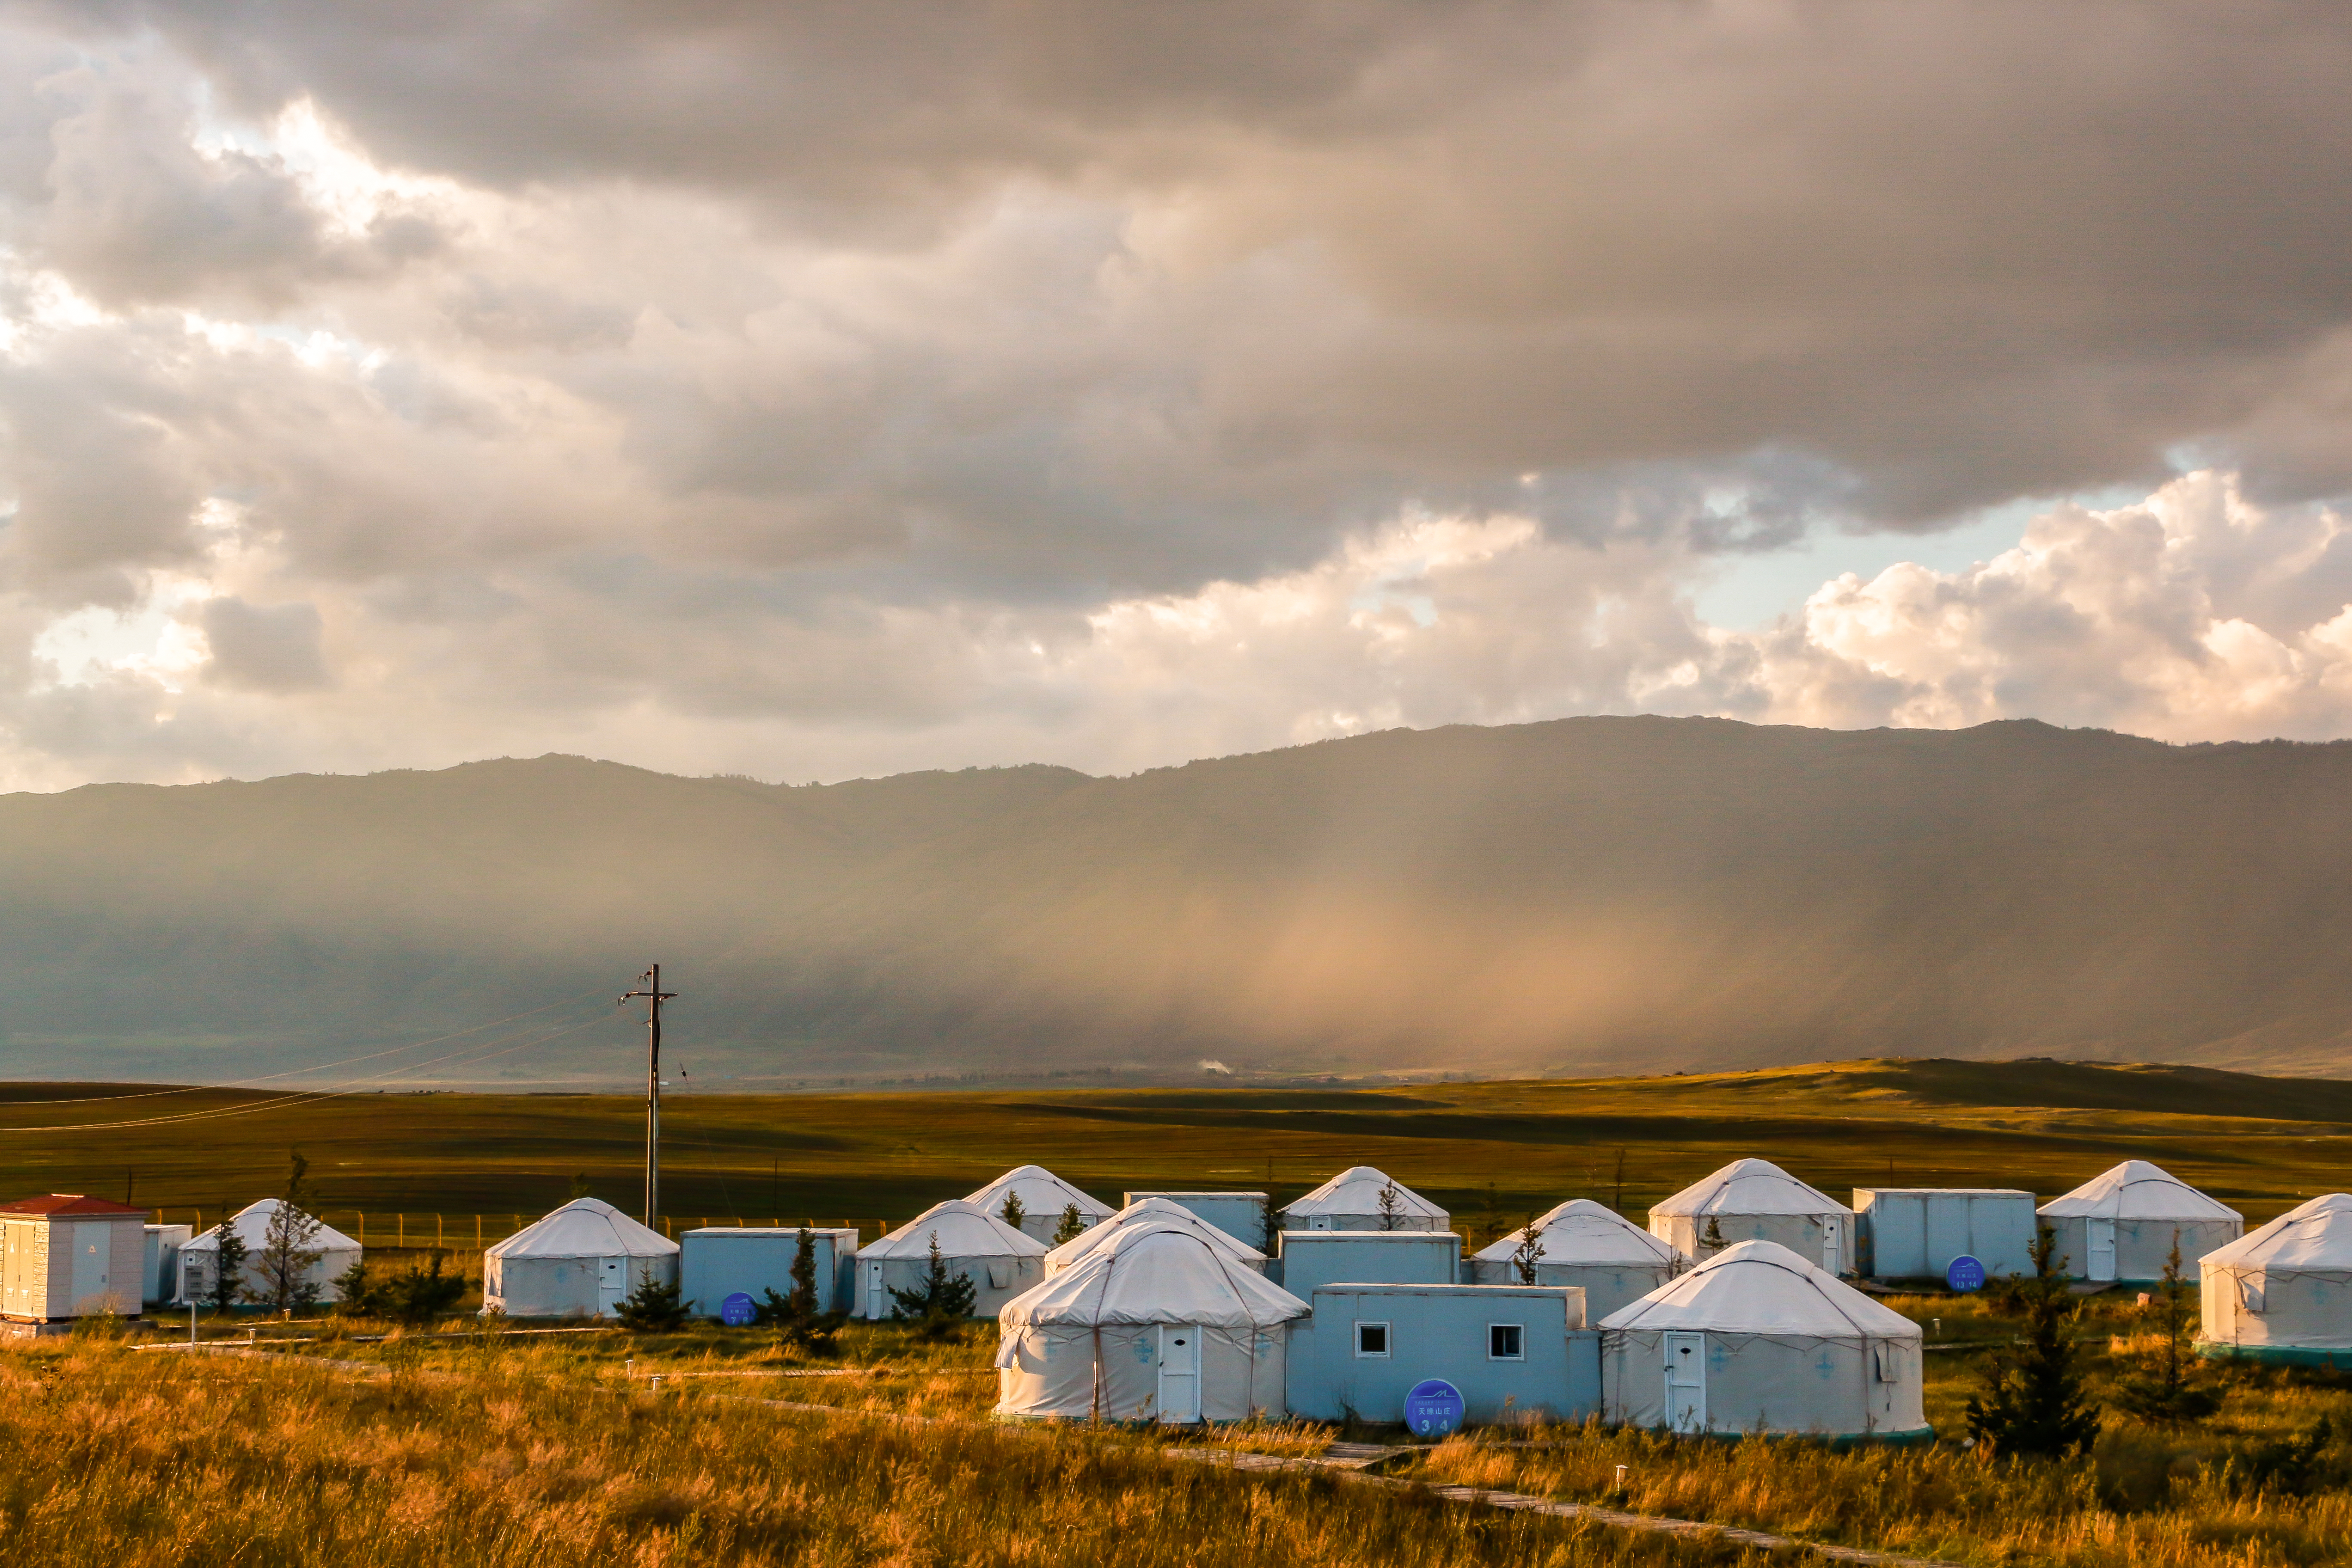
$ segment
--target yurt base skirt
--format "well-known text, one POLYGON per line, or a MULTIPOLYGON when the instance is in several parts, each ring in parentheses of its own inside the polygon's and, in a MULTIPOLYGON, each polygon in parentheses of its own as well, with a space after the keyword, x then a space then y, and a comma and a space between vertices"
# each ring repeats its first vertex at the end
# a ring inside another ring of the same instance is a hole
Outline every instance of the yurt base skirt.
POLYGON ((2238 1345, 2201 1343, 2195 1347, 2197 1355, 2207 1359, 2240 1361, 2252 1363, 2321 1369, 2352 1373, 2352 1347, 2333 1348, 2269 1345, 2238 1345))

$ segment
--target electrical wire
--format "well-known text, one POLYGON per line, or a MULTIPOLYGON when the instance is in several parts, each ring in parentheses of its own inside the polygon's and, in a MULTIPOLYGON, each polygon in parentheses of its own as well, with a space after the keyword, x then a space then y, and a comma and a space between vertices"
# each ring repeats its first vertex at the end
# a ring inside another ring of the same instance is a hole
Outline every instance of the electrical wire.
POLYGON ((355 1086, 319 1091, 292 1091, 254 1105, 180 1112, 163 1116, 104 1122, 0 1127, 0 1133, 62 1133, 127 1129, 177 1124, 294 1109, 331 1100, 377 1092, 371 1085, 466 1058, 468 1065, 492 1060, 562 1038, 608 1021, 611 1015, 601 1013, 547 1033, 532 1031, 532 1037, 507 1047, 504 1041, 479 1042, 432 1060, 391 1069, 359 1080, 355 1086), (486 1050, 484 1046, 505 1046, 504 1049, 486 1050))
POLYGON ((275 1074, 247 1077, 221 1083, 185 1086, 120 1095, 28 1100, 0 1100, 0 1108, 21 1108, 93 1103, 104 1103, 166 1097, 249 1086, 355 1064, 441 1043, 503 1026, 560 1007, 575 1005, 590 996, 603 997, 604 987, 595 991, 569 997, 520 1013, 440 1036, 329 1062, 316 1064, 275 1074))

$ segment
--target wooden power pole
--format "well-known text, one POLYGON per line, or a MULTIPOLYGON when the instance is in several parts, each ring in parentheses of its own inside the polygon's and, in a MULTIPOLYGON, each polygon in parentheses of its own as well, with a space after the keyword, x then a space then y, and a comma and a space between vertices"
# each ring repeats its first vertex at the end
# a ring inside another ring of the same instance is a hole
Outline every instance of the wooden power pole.
POLYGON ((618 1003, 623 1005, 633 999, 647 999, 648 1059, 646 1177, 644 1225, 658 1232, 659 1194, 658 1140, 659 1136, 661 1005, 677 994, 661 991, 659 964, 655 964, 637 980, 640 988, 623 994, 618 1003))

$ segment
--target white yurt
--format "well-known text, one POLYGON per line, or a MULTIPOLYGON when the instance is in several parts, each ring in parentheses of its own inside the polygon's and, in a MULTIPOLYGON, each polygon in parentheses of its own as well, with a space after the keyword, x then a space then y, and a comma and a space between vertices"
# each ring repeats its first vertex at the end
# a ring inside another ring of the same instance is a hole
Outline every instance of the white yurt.
POLYGON ((1045 1274, 1048 1279, 1079 1261, 1129 1226, 1140 1223, 1166 1223, 1197 1230, 1211 1246, 1238 1266, 1263 1276, 1267 1261, 1264 1254, 1233 1237, 1229 1233, 1171 1199, 1150 1197, 1139 1200, 1071 1240, 1053 1248, 1045 1257, 1045 1274))
POLYGON ((1917 1326, 1801 1256, 1771 1241, 1748 1240, 1717 1253, 1661 1289, 1601 1321, 1604 1417, 1612 1423, 1678 1431, 1905 1440, 1932 1436, 1923 1413, 1922 1335, 1917 1326))
POLYGON ((1837 1275, 1853 1270, 1854 1212, 1768 1161, 1749 1157, 1726 1166, 1650 1209, 1648 1230, 1692 1260, 1705 1260, 1711 1226, 1726 1246, 1749 1240, 1774 1241, 1837 1275))
POLYGON ((2073 1191, 2041 1206, 2037 1215, 2055 1234, 2057 1254, 2066 1259, 2063 1272, 2086 1280, 2148 1283, 2160 1279, 2177 1238, 2184 1278, 2201 1258, 2242 1236, 2242 1215, 2146 1161, 2131 1160, 2116 1165, 2073 1191))
POLYGON ((1533 1222, 1539 1251, 1534 1281, 1522 1281, 1515 1259, 1522 1244, 1520 1231, 1513 1231, 1473 1255, 1473 1283, 1486 1285, 1573 1286, 1586 1290, 1586 1322, 1593 1322, 1666 1283, 1684 1267, 1685 1259, 1672 1246, 1597 1202, 1579 1198, 1558 1205, 1533 1222))
POLYGON ((1285 1415, 1285 1361, 1290 1323, 1309 1315, 1307 1305, 1231 1258, 1193 1226, 1152 1218, 1121 1226, 1082 1259, 1008 1303, 1000 1310, 1000 1399, 994 1413, 1007 1416, 1154 1420, 1175 1425, 1285 1415))
MULTIPOLYGON (((183 1306, 211 1298, 217 1269, 221 1226, 215 1226, 181 1245, 178 1254, 178 1279, 172 1304, 183 1306)), ((317 1287, 316 1302, 330 1303, 341 1300, 334 1282, 363 1256, 359 1242, 314 1219, 317 1227, 303 1248, 321 1255, 309 1271, 310 1282, 317 1287)), ((271 1218, 283 1205, 282 1199, 266 1198, 247 1206, 224 1223, 234 1228, 247 1253, 241 1272, 247 1296, 266 1289, 261 1266, 271 1218)))
POLYGON ((2208 1352, 2258 1361, 2352 1368, 2352 1194, 2331 1194, 2312 1199, 2244 1237, 2204 1256, 2200 1263, 2202 1309, 2199 1345, 2208 1352))
POLYGON ((1357 1166, 1345 1171, 1284 1209, 1285 1228, 1296 1230, 1447 1230, 1451 1220, 1448 1213, 1372 1166, 1357 1166), (1393 1218, 1382 1213, 1382 1193, 1393 1190, 1393 1218))
POLYGON ((510 1317, 596 1317, 615 1315, 622 1303, 639 1289, 648 1277, 660 1285, 677 1281, 679 1247, 604 1201, 584 1196, 565 1205, 485 1251, 484 1312, 501 1311, 510 1317))
POLYGON ((975 1288, 973 1317, 992 1317, 1007 1301, 1043 1280, 1045 1245, 970 1200, 949 1200, 935 1205, 903 1226, 860 1249, 856 1255, 856 1282, 852 1317, 879 1320, 891 1318, 898 1308, 890 1291, 920 1289, 929 1270, 930 1241, 936 1237, 947 1272, 971 1279, 975 1288))
POLYGON ((1001 1217, 1008 1197, 1018 1197, 1023 1210, 1022 1231, 1050 1246, 1068 1207, 1075 1205, 1083 1224, 1090 1227, 1113 1215, 1114 1209, 1039 1165, 1026 1164, 1009 1171, 962 1200, 1001 1217))

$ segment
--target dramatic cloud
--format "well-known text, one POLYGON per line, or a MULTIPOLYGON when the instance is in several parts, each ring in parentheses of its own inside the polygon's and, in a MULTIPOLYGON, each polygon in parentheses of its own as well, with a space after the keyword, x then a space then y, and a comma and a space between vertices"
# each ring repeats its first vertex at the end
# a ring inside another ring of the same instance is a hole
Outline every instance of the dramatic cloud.
POLYGON ((1958 723, 2014 713, 2181 738, 2344 732, 2352 585, 2333 542, 2352 475, 2351 23, 2328 6, 1696 5, 1244 7, 772 5, 100 4, 17 10, 0 53, 0 776, 14 784, 406 764, 550 747, 778 777, 1038 758, 1119 768, 1373 727, 1652 709, 1821 723, 1958 723), (1911 566, 1831 583, 1765 632, 1710 627, 1693 606, 1703 584, 1810 538, 1937 530, 2021 497, 2053 498, 2016 549, 1964 572, 1911 566), (2067 502, 2127 485, 2145 506, 2067 502))

